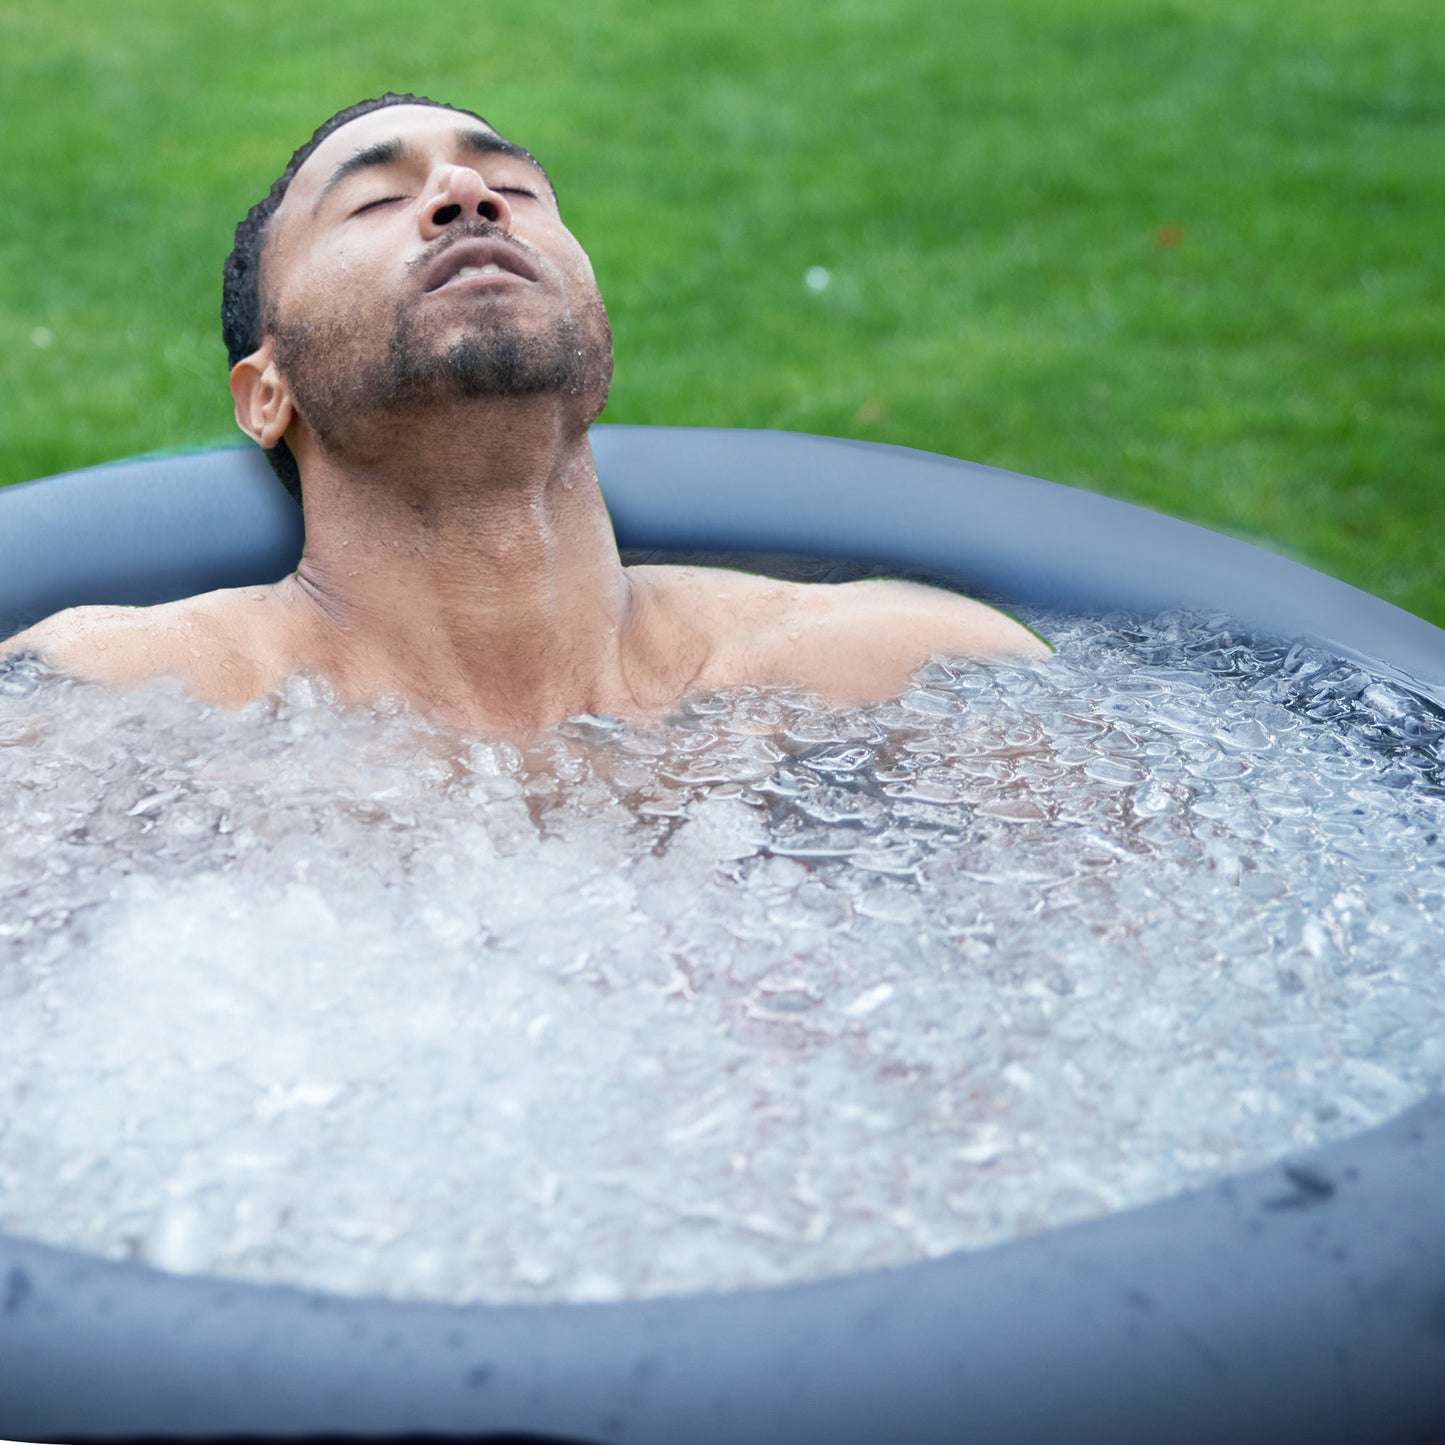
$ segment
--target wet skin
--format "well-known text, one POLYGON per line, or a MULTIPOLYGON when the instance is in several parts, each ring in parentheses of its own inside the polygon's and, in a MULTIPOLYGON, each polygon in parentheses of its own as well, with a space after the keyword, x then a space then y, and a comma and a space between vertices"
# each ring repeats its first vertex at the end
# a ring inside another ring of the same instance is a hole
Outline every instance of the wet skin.
POLYGON ((269 328, 260 346, 231 372, 238 425, 266 448, 285 438, 301 471, 308 542, 296 572, 273 586, 224 590, 153 608, 80 608, 56 615, 5 645, 83 678, 123 687, 158 675, 178 676, 200 700, 239 707, 301 672, 326 679, 346 702, 392 696, 468 732, 526 734, 583 711, 641 718, 665 712, 686 694, 745 684, 804 687, 842 706, 898 694, 916 668, 935 654, 990 660, 1047 655, 1047 646, 1003 614, 949 592, 898 582, 791 584, 712 568, 620 566, 586 433, 604 402, 611 371, 610 333, 588 257, 562 221, 548 180, 533 160, 469 116, 432 107, 396 106, 367 114, 329 135, 299 169, 273 222, 262 265, 269 328), (496 356, 513 357, 539 387, 486 386, 496 356))

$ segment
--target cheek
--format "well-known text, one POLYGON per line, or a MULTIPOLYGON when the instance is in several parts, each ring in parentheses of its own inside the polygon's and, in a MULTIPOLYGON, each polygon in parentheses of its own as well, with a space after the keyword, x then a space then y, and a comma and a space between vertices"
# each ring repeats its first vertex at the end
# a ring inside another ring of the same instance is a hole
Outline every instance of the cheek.
POLYGON ((551 234, 541 233, 532 238, 534 246, 555 258, 557 264, 570 278, 579 279, 591 284, 595 284, 592 267, 587 253, 579 241, 560 221, 554 220, 550 228, 551 234))
POLYGON ((344 255, 332 255, 316 260, 306 274, 304 283, 293 283, 278 299, 278 315, 284 320, 315 322, 325 318, 359 314, 368 300, 375 298, 377 288, 367 284, 356 258, 344 255))
POLYGON ((571 290, 584 293, 597 291, 597 283, 589 257, 575 243, 560 256, 559 260, 571 290))
POLYGON ((361 272, 361 259, 349 249, 338 245, 333 245, 318 250, 313 258, 308 272, 309 280, 308 290, 329 296, 354 285, 361 272))

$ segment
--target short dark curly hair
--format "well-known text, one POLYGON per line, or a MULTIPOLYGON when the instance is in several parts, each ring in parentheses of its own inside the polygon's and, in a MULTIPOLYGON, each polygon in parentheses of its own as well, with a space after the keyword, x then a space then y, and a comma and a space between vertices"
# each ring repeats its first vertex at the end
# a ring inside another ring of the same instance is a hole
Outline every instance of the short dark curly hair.
MULTIPOLYGON (((321 142, 340 127, 368 113, 397 105, 431 106, 470 115, 492 129, 490 123, 474 111, 417 95, 389 93, 348 106, 322 123, 308 141, 295 151, 284 171, 236 227, 234 246, 223 267, 222 328, 230 367, 256 350, 265 336, 264 306, 260 290, 261 265, 270 223, 297 171, 321 142)), ((265 453, 282 484, 297 501, 301 501, 300 476, 295 460, 284 440, 265 453)))

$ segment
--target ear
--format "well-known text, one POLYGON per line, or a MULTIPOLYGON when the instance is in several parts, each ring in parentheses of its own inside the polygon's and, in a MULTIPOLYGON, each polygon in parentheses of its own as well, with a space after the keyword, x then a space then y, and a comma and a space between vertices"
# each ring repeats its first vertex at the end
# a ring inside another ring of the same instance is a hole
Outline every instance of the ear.
POLYGON ((296 413, 293 398, 272 357, 272 343, 269 336, 256 351, 236 364, 230 374, 230 384, 235 406, 236 421, 241 430, 267 450, 276 446, 289 427, 296 413))

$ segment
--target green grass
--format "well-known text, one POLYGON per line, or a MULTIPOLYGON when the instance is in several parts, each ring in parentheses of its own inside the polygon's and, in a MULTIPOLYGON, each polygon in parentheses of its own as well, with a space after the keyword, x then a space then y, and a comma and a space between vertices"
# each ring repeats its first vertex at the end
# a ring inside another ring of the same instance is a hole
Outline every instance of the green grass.
POLYGON ((570 223, 592 253, 615 324, 619 367, 607 420, 790 428, 904 443, 1090 487, 1262 542, 1444 624, 1445 285, 1445 7, 1428 0, 927 0, 747 1, 728 7, 617 0, 517 0, 411 8, 354 0, 289 14, 248 4, 0 0, 6 79, 0 99, 8 200, 0 226, 0 483, 231 432, 218 323, 219 269, 235 222, 319 119, 349 101, 391 86, 470 104, 538 153, 555 176, 570 223), (826 291, 804 284, 812 266, 829 269, 826 291))

